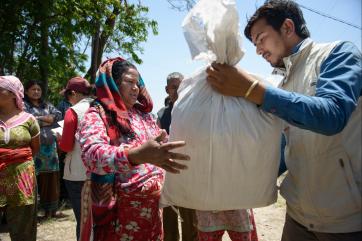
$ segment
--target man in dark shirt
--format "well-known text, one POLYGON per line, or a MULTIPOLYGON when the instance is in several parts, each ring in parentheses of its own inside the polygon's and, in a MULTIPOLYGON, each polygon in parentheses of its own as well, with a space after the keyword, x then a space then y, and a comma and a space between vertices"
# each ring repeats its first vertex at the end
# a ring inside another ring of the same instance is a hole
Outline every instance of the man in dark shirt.
POLYGON ((164 101, 164 107, 161 108, 157 113, 157 124, 160 128, 162 125, 169 135, 169 128, 171 121, 171 115, 172 107, 168 106, 170 105, 170 98, 171 97, 167 96, 164 101), (166 112, 167 114, 164 113, 166 112))

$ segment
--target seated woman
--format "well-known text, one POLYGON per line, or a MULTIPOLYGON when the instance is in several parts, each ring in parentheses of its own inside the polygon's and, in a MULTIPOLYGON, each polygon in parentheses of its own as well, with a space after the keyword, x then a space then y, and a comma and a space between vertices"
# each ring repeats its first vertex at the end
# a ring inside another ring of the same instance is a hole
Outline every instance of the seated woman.
POLYGON ((88 240, 93 230, 93 240, 162 240, 162 212, 159 206, 160 193, 164 178, 164 170, 177 173, 186 166, 172 159, 189 160, 189 156, 179 153, 169 152, 174 148, 184 146, 185 142, 181 141, 165 143, 166 132, 160 130, 150 113, 153 105, 143 81, 134 65, 120 58, 108 60, 101 65, 96 83, 97 93, 97 98, 79 124, 78 135, 82 151, 82 158, 92 180, 86 182, 83 189, 81 240, 88 240))

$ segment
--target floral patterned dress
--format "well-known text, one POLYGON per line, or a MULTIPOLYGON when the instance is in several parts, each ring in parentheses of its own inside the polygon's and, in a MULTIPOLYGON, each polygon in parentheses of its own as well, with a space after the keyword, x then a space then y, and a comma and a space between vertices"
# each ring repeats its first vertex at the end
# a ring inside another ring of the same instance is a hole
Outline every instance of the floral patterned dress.
MULTIPOLYGON (((26 161, 25 162, 13 163, 9 165, 4 169, 0 171, 0 208, 8 205, 13 207, 31 205, 35 203, 35 191, 36 186, 34 164, 34 160, 26 161)), ((35 118, 30 114, 23 112, 5 123, 0 120, 0 148, 15 149, 26 147, 29 147, 32 139, 40 134, 40 128, 35 118)))
POLYGON ((253 213, 251 209, 241 209, 239 210, 213 211, 204 211, 196 210, 197 223, 198 231, 199 229, 198 236, 200 241, 221 241, 223 235, 226 230, 229 236, 232 241, 258 241, 255 223, 253 213))
MULTIPOLYGON (((131 127, 131 134, 121 137, 120 146, 110 145, 110 138, 108 137, 106 128, 99 113, 96 108, 91 107, 85 115, 78 128, 77 136, 80 142, 82 150, 82 159, 86 166, 89 173, 100 175, 100 176, 111 173, 115 173, 114 186, 117 197, 115 201, 114 215, 110 226, 107 220, 95 220, 94 233, 94 240, 120 240, 124 241, 129 240, 138 240, 151 241, 162 240, 162 216, 159 207, 159 201, 161 189, 164 178, 164 170, 153 165, 149 164, 132 165, 127 158, 127 149, 139 146, 151 138, 159 134, 160 130, 157 125, 151 114, 145 114, 133 108, 128 111, 131 127)), ((96 208, 93 206, 92 210, 94 214, 100 211, 101 207, 96 208)))
POLYGON ((30 113, 36 117, 50 115, 54 115, 54 124, 50 126, 44 126, 42 121, 37 120, 41 128, 41 133, 40 137, 41 141, 40 151, 36 157, 35 163, 36 167, 36 173, 38 174, 43 172, 47 173, 48 172, 59 172, 59 163, 57 151, 57 145, 56 140, 54 134, 50 131, 57 126, 57 122, 61 120, 62 116, 61 112, 55 108, 52 104, 43 102, 39 106, 35 106, 28 102, 24 102, 26 112, 30 113))
POLYGON ((50 129, 57 127, 57 123, 61 118, 61 112, 55 108, 51 103, 42 102, 38 107, 28 102, 24 102, 25 106, 25 111, 32 114, 36 118, 39 116, 54 115, 54 123, 51 125, 47 125, 42 121, 38 119, 38 122, 40 126, 40 143, 41 141, 40 149, 35 158, 35 169, 37 177, 38 189, 38 193, 40 197, 39 205, 46 213, 51 212, 55 212, 58 208, 59 204, 58 204, 60 192, 60 183, 59 160, 57 152, 57 147, 56 138, 50 129))

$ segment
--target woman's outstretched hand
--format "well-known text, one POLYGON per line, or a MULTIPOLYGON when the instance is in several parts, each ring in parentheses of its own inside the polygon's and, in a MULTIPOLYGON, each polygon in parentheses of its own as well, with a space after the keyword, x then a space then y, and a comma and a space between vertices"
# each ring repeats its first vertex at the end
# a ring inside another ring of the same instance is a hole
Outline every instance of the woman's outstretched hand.
POLYGON ((151 139, 146 142, 140 146, 130 149, 128 155, 128 159, 134 164, 138 164, 149 163, 160 167, 171 173, 180 173, 180 170, 187 169, 186 165, 178 163, 174 160, 190 160, 189 156, 185 154, 170 151, 174 149, 186 145, 185 141, 176 141, 164 143, 163 142, 166 138, 167 135, 164 129, 158 136, 151 139))

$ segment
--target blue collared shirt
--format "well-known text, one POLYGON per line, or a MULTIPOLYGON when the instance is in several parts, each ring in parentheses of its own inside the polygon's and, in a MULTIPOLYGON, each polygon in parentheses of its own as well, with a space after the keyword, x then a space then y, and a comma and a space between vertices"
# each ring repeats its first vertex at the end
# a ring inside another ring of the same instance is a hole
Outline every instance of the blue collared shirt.
MULTIPOLYGON (((316 84, 316 92, 315 96, 309 96, 293 92, 286 91, 275 87, 269 86, 265 89, 264 101, 261 107, 264 111, 272 113, 291 124, 300 128, 326 135, 333 135, 339 133, 346 125, 352 113, 355 109, 359 98, 362 94, 362 58, 361 53, 356 46, 349 42, 341 42, 333 49, 328 57, 322 64, 320 70, 320 74, 316 84)), ((300 43, 294 49, 295 52, 299 51, 300 43)))

